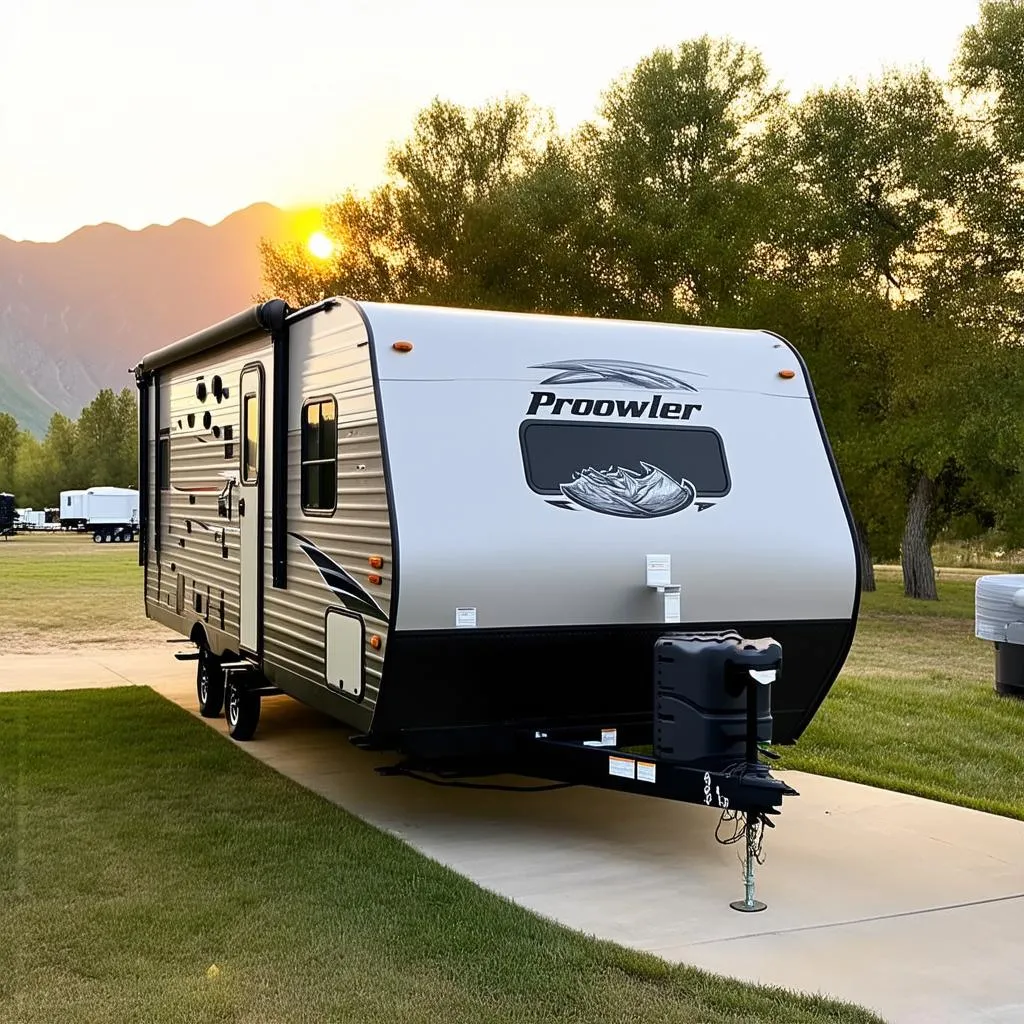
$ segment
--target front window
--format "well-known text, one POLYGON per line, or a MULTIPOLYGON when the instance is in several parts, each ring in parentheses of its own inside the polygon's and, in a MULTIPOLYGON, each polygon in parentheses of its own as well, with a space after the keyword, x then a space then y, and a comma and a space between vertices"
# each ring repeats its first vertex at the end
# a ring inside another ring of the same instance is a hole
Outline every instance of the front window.
POLYGON ((698 497, 721 497, 729 492, 730 480, 722 439, 716 431, 708 427, 554 422, 547 420, 528 420, 521 425, 520 440, 527 483, 535 493, 558 496, 583 475, 617 473, 644 474, 658 469, 676 482, 690 481, 698 497))
POLYGON ((333 397, 314 399, 303 406, 301 434, 301 503, 303 512, 308 514, 331 513, 336 509, 338 462, 337 424, 337 403, 333 397))

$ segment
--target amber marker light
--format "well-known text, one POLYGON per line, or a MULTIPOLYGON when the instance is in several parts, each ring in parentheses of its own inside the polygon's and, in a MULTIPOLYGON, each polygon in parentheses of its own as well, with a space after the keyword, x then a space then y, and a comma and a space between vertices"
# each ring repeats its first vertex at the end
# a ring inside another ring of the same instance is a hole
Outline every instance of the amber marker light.
POLYGON ((377 585, 381 584, 382 580, 381 576, 377 574, 369 574, 368 579, 371 584, 377 585))
POLYGON ((382 642, 380 635, 372 635, 370 638, 370 645, 375 649, 380 649, 382 642))
POLYGON ((795 371, 791 369, 784 369, 779 371, 778 376, 783 379, 791 379, 795 377, 795 371))
POLYGON ((368 561, 370 566, 375 569, 380 569, 383 565, 383 556, 375 555, 369 557, 368 561))
POLYGON ((408 341, 401 340, 393 343, 392 348, 396 351, 402 353, 407 353, 413 349, 413 344, 408 341))

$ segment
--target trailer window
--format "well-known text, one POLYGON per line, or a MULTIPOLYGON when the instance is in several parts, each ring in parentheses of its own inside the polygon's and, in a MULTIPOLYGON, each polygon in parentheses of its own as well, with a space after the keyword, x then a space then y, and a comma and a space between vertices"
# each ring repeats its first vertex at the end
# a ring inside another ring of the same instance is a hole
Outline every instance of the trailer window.
POLYGON ((257 483, 259 459, 259 421, 258 398, 255 393, 249 393, 244 396, 243 403, 243 422, 242 426, 243 442, 243 452, 242 483, 251 484, 257 483))
POLYGON ((337 403, 333 397, 310 400, 303 407, 301 437, 301 504, 303 512, 308 514, 333 513, 336 508, 338 461, 337 428, 337 403))
POLYGON ((561 495, 561 485, 568 484, 584 469, 600 470, 617 468, 641 472, 641 463, 656 467, 678 481, 690 480, 699 496, 720 497, 729 492, 730 480, 723 443, 717 431, 707 427, 552 422, 545 420, 528 420, 520 427, 520 442, 527 481, 532 490, 543 495, 561 495))

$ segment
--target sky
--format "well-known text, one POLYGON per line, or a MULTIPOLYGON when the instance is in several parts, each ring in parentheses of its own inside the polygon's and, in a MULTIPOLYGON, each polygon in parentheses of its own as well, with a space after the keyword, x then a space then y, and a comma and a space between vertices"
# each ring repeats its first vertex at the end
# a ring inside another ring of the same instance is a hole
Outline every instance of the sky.
POLYGON ((509 93, 522 93, 554 112, 561 128, 569 129, 593 114, 602 90, 651 50, 707 33, 732 37, 760 50, 773 75, 797 98, 812 87, 875 75, 886 67, 926 65, 945 74, 964 29, 977 18, 977 0, 617 0, 429 0, 111 0, 11 0, 2 4, 0 47, 0 235, 51 242, 87 224, 109 221, 133 228, 190 217, 209 224, 252 202, 265 201, 286 207, 323 204, 349 187, 366 190, 381 180, 388 146, 405 138, 416 112, 437 96, 473 105, 509 93))

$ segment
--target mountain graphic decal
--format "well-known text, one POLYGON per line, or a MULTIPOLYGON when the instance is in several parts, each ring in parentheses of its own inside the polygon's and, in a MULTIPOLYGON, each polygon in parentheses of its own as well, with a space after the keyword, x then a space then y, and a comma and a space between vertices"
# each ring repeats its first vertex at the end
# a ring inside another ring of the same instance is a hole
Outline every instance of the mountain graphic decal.
POLYGON ((676 481, 658 467, 640 462, 642 472, 620 467, 612 467, 601 472, 590 468, 581 471, 570 483, 563 483, 560 488, 564 495, 580 506, 594 512, 628 518, 653 518, 673 514, 691 506, 696 496, 696 489, 689 480, 676 481))

